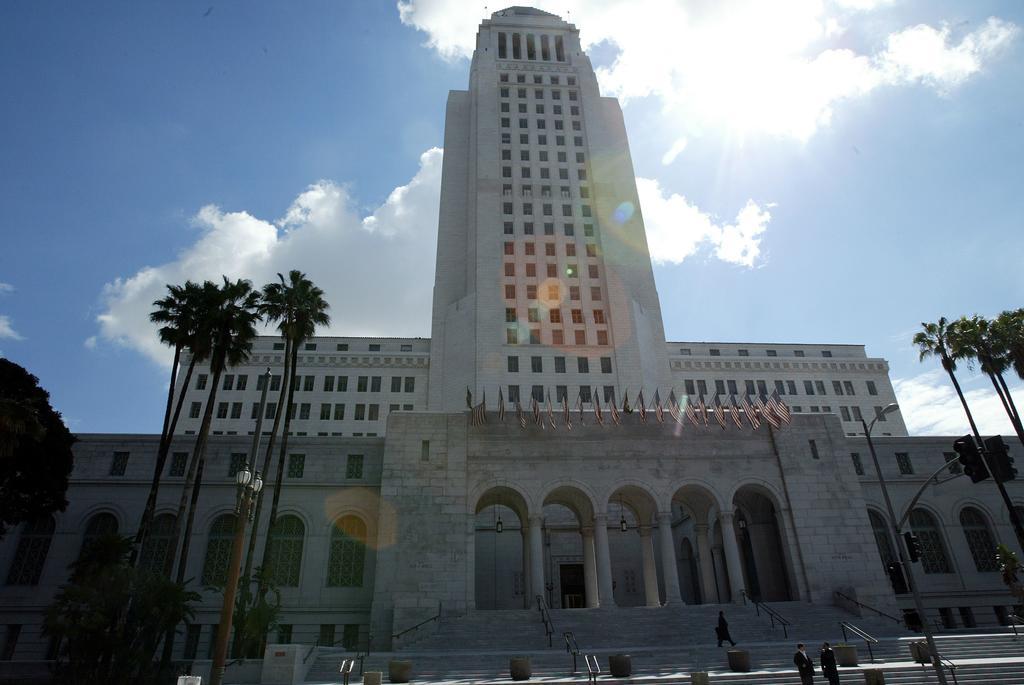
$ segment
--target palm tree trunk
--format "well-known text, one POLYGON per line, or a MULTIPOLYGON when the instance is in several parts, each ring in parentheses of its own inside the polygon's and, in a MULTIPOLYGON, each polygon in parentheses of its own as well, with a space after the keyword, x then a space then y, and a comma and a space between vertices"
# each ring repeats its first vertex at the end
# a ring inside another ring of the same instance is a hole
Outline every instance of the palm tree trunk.
POLYGON ((976 423, 967 403, 961 387, 955 375, 954 371, 950 370, 947 365, 945 358, 942 365, 945 368, 952 382, 963 407, 971 428, 975 436, 980 435, 976 423))
MULTIPOLYGON (((130 559, 130 565, 134 566, 137 561, 153 520, 158 492, 163 471, 165 467, 176 427, 183 405, 185 397, 196 363, 196 359, 193 355, 188 365, 179 396, 172 415, 165 415, 164 431, 161 437, 150 490, 142 517, 140 521, 130 559)), ((168 410, 170 410, 176 374, 172 374, 172 389, 168 397, 168 410)), ((179 362, 181 347, 176 348, 174 363, 176 367, 179 362)))
POLYGON ((198 460, 196 477, 192 489, 185 529, 183 534, 176 579, 177 584, 183 583, 187 564, 193 526, 199 492, 201 488, 203 470, 205 462, 206 450, 218 387, 222 373, 223 363, 217 364, 218 370, 214 372, 212 379, 213 386, 210 391, 207 408, 204 415, 196 445, 196 453, 193 458, 198 460))
MULTIPOLYGON (((278 409, 275 415, 273 426, 268 441, 261 472, 265 482, 268 480, 267 475, 270 469, 275 438, 282 422, 282 409, 288 400, 288 391, 291 382, 290 376, 293 372, 291 365, 291 341, 287 339, 281 385, 278 401, 278 409)), ((263 499, 266 488, 262 488, 258 494, 254 512, 243 578, 248 578, 252 571, 263 499)))
MULTIPOLYGON (((288 394, 286 411, 277 466, 273 498, 269 516, 267 534, 265 538, 261 558, 261 568, 259 588, 259 597, 265 593, 268 580, 268 571, 266 567, 268 559, 268 552, 273 527, 275 523, 283 483, 284 467, 287 450, 290 424, 292 417, 291 407, 293 402, 295 385, 294 381, 288 384, 288 394)), ((291 373, 293 380, 296 376, 299 340, 293 340, 291 350, 291 373)))
POLYGON ((1017 409, 1009 389, 1001 373, 995 375, 999 383, 1003 390, 1008 413, 1019 440, 1024 444, 1024 425, 1021 420, 1020 415, 1017 409))

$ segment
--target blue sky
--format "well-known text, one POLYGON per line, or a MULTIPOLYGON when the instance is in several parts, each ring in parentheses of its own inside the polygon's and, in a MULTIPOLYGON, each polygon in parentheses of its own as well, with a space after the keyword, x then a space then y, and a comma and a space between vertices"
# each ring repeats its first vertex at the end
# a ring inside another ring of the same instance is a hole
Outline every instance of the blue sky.
MULTIPOLYGON (((0 352, 38 375, 74 431, 144 432, 158 430, 167 374, 145 314, 163 283, 226 273, 264 282, 280 269, 303 268, 329 292, 339 333, 427 336, 439 172, 446 92, 468 85, 467 59, 484 4, 451 0, 388 2, 203 3, 0 3, 1 151, 0 352)), ((622 98, 669 338, 697 340, 855 342, 889 360, 908 422, 915 432, 959 432, 965 423, 936 367, 919 363, 908 341, 920 321, 1024 306, 1022 159, 1024 155, 1024 5, 1014 2, 815 1, 787 3, 634 2, 542 2, 579 25, 606 93, 622 98)), ((990 431, 1008 430, 981 378, 966 381, 990 431)))

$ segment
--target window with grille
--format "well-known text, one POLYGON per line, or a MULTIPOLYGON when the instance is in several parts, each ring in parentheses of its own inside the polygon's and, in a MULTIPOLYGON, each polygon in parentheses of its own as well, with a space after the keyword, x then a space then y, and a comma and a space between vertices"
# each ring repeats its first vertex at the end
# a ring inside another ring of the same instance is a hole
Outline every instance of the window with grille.
POLYGON ((345 624, 343 627, 342 645, 347 649, 354 650, 359 647, 359 624, 345 624))
POLYGON ((115 516, 108 512, 103 512, 95 515, 90 519, 86 527, 81 548, 79 553, 79 557, 99 539, 105 536, 117 534, 119 527, 118 522, 115 516))
POLYGON ((23 525, 13 560, 9 569, 6 581, 8 585, 37 585, 39 581, 52 539, 55 527, 54 519, 48 515, 23 525))
POLYGON ((856 474, 859 475, 864 475, 864 469, 861 458, 859 453, 853 452, 855 453, 851 453, 851 458, 853 462, 856 474))
POLYGON ((925 510, 919 508, 913 510, 909 518, 911 527, 914 533, 918 537, 922 550, 921 561, 924 572, 928 574, 945 573, 951 573, 952 569, 946 551, 941 532, 933 516, 925 510))
POLYGON ((213 585, 220 586, 226 583, 235 526, 235 514, 224 514, 215 519, 209 528, 207 548, 202 573, 202 584, 207 585, 213 585))
POLYGON ((888 525, 882 515, 873 510, 869 509, 868 514, 870 522, 883 567, 887 568, 889 564, 896 560, 896 555, 890 537, 888 525))
POLYGON ((109 475, 114 476, 123 476, 125 473, 129 457, 129 452, 114 452, 113 455, 109 472, 109 475))
POLYGON ((327 584, 330 587, 362 587, 367 533, 365 522, 354 516, 345 516, 335 522, 332 528, 330 543, 327 584))
POLYGON ((363 476, 363 471, 364 459, 363 455, 351 454, 347 456, 346 471, 346 478, 351 479, 361 479, 363 476))
POLYGON ((996 548, 992 534, 985 517, 979 510, 973 507, 965 507, 960 514, 960 522, 977 571, 982 572, 994 572, 999 571, 999 565, 996 559, 996 548))
POLYGON ((305 454, 290 454, 289 457, 287 472, 287 477, 292 478, 302 478, 304 473, 304 466, 305 454))
POLYGON ((895 455, 900 474, 903 475, 912 475, 914 471, 912 463, 910 459, 909 453, 901 452, 897 452, 895 455))
POLYGON ((177 543, 174 535, 175 515, 167 513, 154 516, 140 552, 139 563, 140 567, 155 574, 162 575, 168 555, 172 554, 172 544, 177 543))
POLYGON ((268 545, 266 568, 272 583, 279 587, 295 587, 299 586, 304 537, 304 525, 299 517, 292 515, 286 515, 278 518, 273 527, 268 545))

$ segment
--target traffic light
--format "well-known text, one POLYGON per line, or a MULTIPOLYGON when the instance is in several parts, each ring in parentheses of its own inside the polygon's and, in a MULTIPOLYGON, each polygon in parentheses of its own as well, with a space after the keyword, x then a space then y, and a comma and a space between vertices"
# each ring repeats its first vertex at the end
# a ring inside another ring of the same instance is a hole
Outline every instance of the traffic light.
POLYGON ((918 536, 911 532, 905 532, 904 537, 909 559, 912 563, 916 563, 920 558, 922 554, 922 549, 918 536))
POLYGON ((988 462, 995 480, 1001 483, 1016 479, 1017 471, 1013 466, 1014 460, 1008 453, 1008 447, 1000 436, 994 436, 984 440, 984 443, 988 458, 988 462))
POLYGON ((953 449, 959 456, 959 461, 963 468, 964 474, 971 478, 972 482, 976 483, 981 481, 987 479, 990 475, 983 461, 980 453, 972 435, 968 434, 956 440, 953 445, 953 449))
POLYGON ((887 565, 887 571, 895 594, 906 594, 909 590, 903 572, 902 564, 899 562, 892 562, 887 565))

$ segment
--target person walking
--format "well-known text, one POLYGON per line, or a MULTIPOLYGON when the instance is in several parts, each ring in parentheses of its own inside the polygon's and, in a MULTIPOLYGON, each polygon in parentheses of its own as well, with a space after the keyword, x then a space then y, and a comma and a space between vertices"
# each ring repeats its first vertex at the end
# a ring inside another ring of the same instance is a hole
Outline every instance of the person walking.
POLYGON ((823 675, 830 685, 839 685, 840 683, 835 654, 828 642, 823 642, 820 652, 820 662, 823 675))
POLYGON ((806 653, 804 643, 799 643, 793 660, 798 669, 802 685, 813 685, 813 678, 814 670, 813 663, 810 657, 806 653))
POLYGON ((718 647, 722 647, 723 641, 728 641, 732 646, 736 645, 729 632, 728 623, 722 610, 719 613, 718 623, 715 629, 718 641, 718 647))

